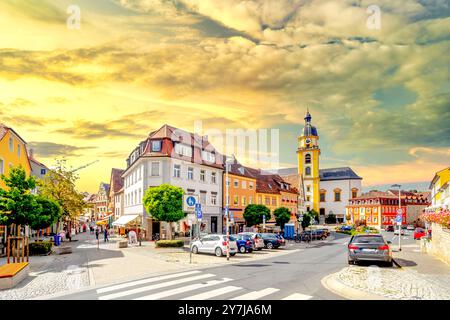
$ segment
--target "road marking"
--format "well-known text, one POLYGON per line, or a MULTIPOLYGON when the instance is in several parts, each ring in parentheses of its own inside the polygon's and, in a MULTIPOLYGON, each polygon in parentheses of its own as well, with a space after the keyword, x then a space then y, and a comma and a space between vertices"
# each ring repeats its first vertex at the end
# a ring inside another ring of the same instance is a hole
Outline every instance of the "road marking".
POLYGON ((115 293, 99 297, 100 300, 109 300, 143 292, 152 290, 171 286, 184 283, 216 276, 212 274, 205 274, 203 275, 174 280, 167 282, 152 285, 115 293))
POLYGON ((133 299, 134 300, 156 300, 160 299, 174 295, 186 292, 216 285, 231 281, 234 279, 226 278, 221 279, 223 280, 213 280, 209 281, 205 284, 206 283, 201 283, 193 284, 188 286, 177 288, 170 290, 160 292, 148 295, 133 299))
POLYGON ((241 287, 229 286, 221 288, 205 292, 195 295, 181 299, 182 300, 203 300, 213 298, 217 296, 242 289, 241 287))
POLYGON ((298 293, 294 293, 280 300, 308 300, 314 297, 311 296, 298 293))
POLYGON ((200 273, 200 271, 188 271, 190 272, 186 272, 155 277, 139 280, 134 281, 116 285, 111 286, 104 288, 103 288, 97 290, 97 294, 105 293, 108 292, 133 286, 155 282, 162 280, 164 280, 185 276, 200 273))
POLYGON ((281 289, 273 288, 268 288, 261 290, 257 291, 253 291, 243 295, 235 297, 229 300, 255 300, 260 298, 271 294, 276 292, 280 290, 281 289))

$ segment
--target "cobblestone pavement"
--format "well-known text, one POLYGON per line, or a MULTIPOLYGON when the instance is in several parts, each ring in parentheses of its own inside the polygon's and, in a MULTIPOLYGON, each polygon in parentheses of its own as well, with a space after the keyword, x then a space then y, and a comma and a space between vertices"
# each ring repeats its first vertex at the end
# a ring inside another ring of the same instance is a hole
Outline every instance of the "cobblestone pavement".
POLYGON ((335 279, 352 288, 389 298, 395 299, 414 300, 450 300, 450 276, 444 275, 426 274, 422 274, 414 270, 401 270, 397 268, 381 268, 377 266, 362 267, 360 266, 351 266, 345 268, 335 275, 335 279))

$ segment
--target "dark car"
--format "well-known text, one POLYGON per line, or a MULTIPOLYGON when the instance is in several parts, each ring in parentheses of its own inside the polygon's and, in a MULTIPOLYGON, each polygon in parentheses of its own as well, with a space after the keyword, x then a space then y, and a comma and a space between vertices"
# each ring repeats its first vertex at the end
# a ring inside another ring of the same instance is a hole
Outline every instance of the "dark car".
POLYGON ((392 252, 389 246, 389 242, 386 242, 381 234, 368 234, 364 235, 362 234, 353 236, 350 241, 348 247, 348 264, 355 264, 361 261, 374 261, 383 262, 391 266, 393 265, 392 252))
POLYGON ((312 230, 312 235, 313 239, 320 240, 322 240, 326 238, 326 235, 324 231, 323 230, 323 229, 312 230))
POLYGON ((281 239, 277 238, 277 237, 275 234, 265 233, 262 234, 262 238, 264 242, 265 248, 269 249, 278 248, 279 248, 282 242, 281 239))
POLYGON ((393 225, 388 225, 390 226, 387 226, 385 230, 388 232, 394 232, 395 229, 393 225))
POLYGON ((276 234, 276 237, 281 240, 280 246, 285 246, 286 244, 285 240, 282 235, 278 234, 276 234))
POLYGON ((251 236, 249 235, 237 234, 239 235, 232 235, 233 238, 235 238, 237 244, 238 250, 240 253, 244 253, 248 252, 250 253, 252 252, 254 248, 254 244, 251 236))

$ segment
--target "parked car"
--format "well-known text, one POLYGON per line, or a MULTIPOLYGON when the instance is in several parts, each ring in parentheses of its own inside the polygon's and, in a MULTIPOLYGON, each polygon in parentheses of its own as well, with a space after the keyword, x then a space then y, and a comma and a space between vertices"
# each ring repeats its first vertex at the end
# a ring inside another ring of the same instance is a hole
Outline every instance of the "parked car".
MULTIPOLYGON (((198 239, 192 242, 191 249, 193 254, 202 253, 212 253, 218 256, 222 256, 227 254, 227 239, 226 235, 216 234, 210 234, 202 236, 198 239)), ((238 250, 236 240, 234 237, 230 236, 230 255, 234 256, 238 250)))
POLYGON ((278 239, 276 235, 275 234, 267 233, 262 233, 262 238, 264 242, 265 248, 270 249, 275 249, 280 247, 281 243, 281 239, 278 239))
POLYGON ((248 235, 252 237, 254 245, 254 247, 253 249, 258 251, 263 249, 265 246, 264 242, 260 233, 248 232, 241 232, 243 233, 238 233, 238 235, 248 235))
POLYGON ((250 253, 253 251, 254 245, 252 237, 249 235, 237 234, 239 235, 235 235, 229 236, 235 238, 236 240, 238 250, 240 253, 244 253, 248 252, 250 253))
POLYGON ((353 227, 352 226, 344 225, 346 226, 342 226, 339 228, 343 231, 348 231, 352 230, 353 227))
POLYGON ((414 230, 415 230, 415 229, 414 225, 408 225, 407 228, 407 230, 412 230, 410 231, 414 230))
POLYGON ((393 225, 388 225, 385 230, 388 232, 394 232, 395 229, 393 225))
POLYGON ((322 240, 326 238, 327 237, 323 229, 317 229, 312 231, 313 237, 313 239, 322 240))
POLYGON ((361 261, 376 261, 383 262, 391 266, 393 265, 392 252, 389 245, 390 242, 385 240, 381 234, 369 234, 365 235, 356 235, 352 237, 348 245, 348 264, 355 264, 361 261))
POLYGON ((403 235, 405 235, 405 231, 404 229, 400 229, 400 232, 398 228, 397 227, 394 231, 394 235, 400 235, 398 234, 403 235))
POLYGON ((286 244, 286 242, 282 235, 276 234, 275 234, 277 238, 281 240, 280 246, 285 246, 286 244))
POLYGON ((414 240, 419 240, 423 237, 427 237, 426 230, 422 228, 416 228, 413 234, 414 240))

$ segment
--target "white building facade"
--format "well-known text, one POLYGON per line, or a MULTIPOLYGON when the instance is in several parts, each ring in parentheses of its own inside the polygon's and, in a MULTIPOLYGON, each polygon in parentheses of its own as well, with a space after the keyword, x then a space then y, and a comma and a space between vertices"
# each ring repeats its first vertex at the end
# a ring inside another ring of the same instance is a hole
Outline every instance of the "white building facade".
MULTIPOLYGON (((142 217, 143 225, 146 231, 146 236, 149 240, 157 233, 165 234, 161 229, 165 226, 152 219, 146 212, 143 202, 145 191, 149 188, 158 186, 162 184, 168 184, 182 188, 184 193, 197 196, 202 206, 203 217, 201 227, 201 232, 216 233, 222 231, 222 194, 221 190, 223 169, 221 156, 205 141, 195 145, 180 140, 179 135, 188 136, 193 139, 198 138, 191 134, 166 125, 150 134, 149 138, 141 143, 139 147, 135 149, 128 159, 128 166, 122 176, 124 180, 124 214, 137 214, 142 217)), ((189 227, 187 217, 176 223, 175 232, 186 232, 189 227)))

